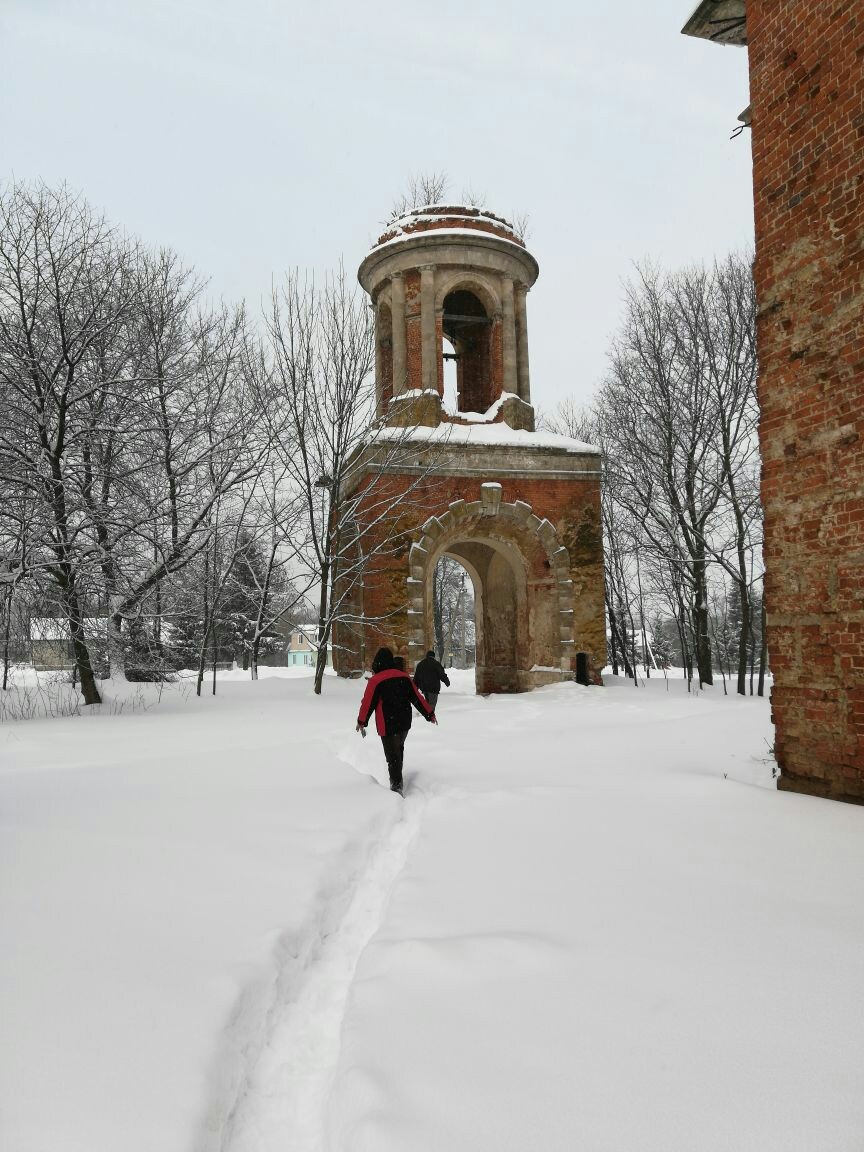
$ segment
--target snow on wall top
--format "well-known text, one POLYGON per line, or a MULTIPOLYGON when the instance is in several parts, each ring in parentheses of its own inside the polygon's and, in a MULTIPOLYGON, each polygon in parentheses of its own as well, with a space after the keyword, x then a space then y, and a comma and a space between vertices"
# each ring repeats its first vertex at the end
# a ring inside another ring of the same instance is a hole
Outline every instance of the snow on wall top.
POLYGON ((466 232, 478 231, 488 233, 515 244, 524 250, 525 244, 516 233, 511 223, 504 218, 486 210, 466 205, 452 204, 435 204, 413 209, 392 222, 378 239, 374 247, 405 239, 418 233, 440 230, 466 232))
POLYGON ((383 441, 408 441, 434 443, 556 449, 572 454, 583 454, 600 455, 600 449, 593 445, 551 432, 532 432, 514 429, 503 423, 485 424, 459 424, 443 423, 435 427, 422 426, 411 428, 386 426, 378 429, 370 437, 370 442, 383 441))

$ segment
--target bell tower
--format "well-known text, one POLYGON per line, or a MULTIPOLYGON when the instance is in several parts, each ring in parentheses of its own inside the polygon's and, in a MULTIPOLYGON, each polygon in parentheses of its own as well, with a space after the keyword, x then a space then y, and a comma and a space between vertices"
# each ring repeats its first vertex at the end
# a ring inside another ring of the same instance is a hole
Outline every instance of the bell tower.
POLYGON ((464 424, 472 413, 522 429, 534 430, 530 393, 526 296, 539 274, 538 264, 507 220, 476 208, 446 205, 412 210, 388 228, 359 268, 359 280, 372 299, 376 317, 376 367, 378 414, 389 423, 436 426, 443 421, 464 424), (443 408, 445 358, 456 363, 456 405, 451 412, 443 408), (444 352, 445 339, 454 351, 444 352))
POLYGON ((412 667, 435 642, 433 587, 437 562, 446 556, 461 564, 474 590, 477 692, 517 692, 564 679, 598 682, 606 659, 599 450, 591 445, 536 430, 530 388, 526 296, 538 276, 539 266, 509 223, 489 212, 466 206, 437 205, 411 211, 390 226, 362 262, 358 276, 375 310, 377 422, 352 462, 350 480, 340 498, 349 507, 357 542, 352 571, 363 573, 341 591, 346 610, 335 630, 335 662, 338 673, 351 676, 368 667, 377 647, 387 644, 412 667), (445 394, 445 364, 455 363, 455 395, 445 394))

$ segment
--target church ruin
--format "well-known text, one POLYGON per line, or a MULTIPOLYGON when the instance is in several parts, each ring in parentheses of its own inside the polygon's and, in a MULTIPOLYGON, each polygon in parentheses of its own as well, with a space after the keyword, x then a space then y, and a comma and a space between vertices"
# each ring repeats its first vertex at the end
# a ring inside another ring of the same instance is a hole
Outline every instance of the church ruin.
POLYGON ((359 266, 359 278, 375 309, 377 411, 383 427, 361 450, 344 497, 358 499, 358 516, 367 518, 363 545, 372 556, 353 595, 350 615, 356 623, 340 623, 336 628, 335 666, 342 675, 367 669, 377 647, 386 643, 412 667, 433 643, 432 576, 439 558, 449 554, 465 567, 474 586, 478 692, 516 692, 564 679, 599 682, 606 655, 605 640, 599 450, 564 437, 535 432, 529 377, 527 295, 538 275, 538 264, 506 220, 476 208, 447 205, 416 209, 392 224, 359 266), (386 498, 395 509, 399 530, 391 546, 376 551, 374 520, 386 498), (445 363, 456 364, 456 397, 445 406, 445 363))
POLYGON ((754 271, 757 298, 762 499, 765 512, 766 600, 773 683, 772 704, 780 788, 864 804, 864 455, 861 444, 864 427, 864 148, 864 21, 858 0, 701 0, 682 31, 717 43, 748 46, 751 106, 738 117, 752 128, 756 248, 754 271))

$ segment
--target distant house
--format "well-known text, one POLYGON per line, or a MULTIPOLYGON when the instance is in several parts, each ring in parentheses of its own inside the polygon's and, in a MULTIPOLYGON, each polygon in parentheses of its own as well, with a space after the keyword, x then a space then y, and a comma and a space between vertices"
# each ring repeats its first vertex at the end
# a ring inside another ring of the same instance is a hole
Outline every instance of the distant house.
POLYGON ((317 658, 317 647, 313 642, 317 637, 317 624, 295 624, 288 633, 285 653, 287 666, 314 666, 317 658))
MULTIPOLYGON (((65 618, 33 617, 30 621, 30 657, 33 667, 38 670, 58 670, 71 669, 76 663, 69 625, 65 618)), ((92 663, 96 664, 104 657, 107 639, 107 618, 85 618, 83 622, 85 635, 92 663)))
MULTIPOLYGON (((279 641, 273 644, 268 652, 259 659, 259 665, 263 667, 314 667, 317 659, 317 624, 299 624, 288 621, 278 621, 273 630, 279 635, 279 641)), ((332 648, 328 644, 328 663, 332 663, 332 648)))

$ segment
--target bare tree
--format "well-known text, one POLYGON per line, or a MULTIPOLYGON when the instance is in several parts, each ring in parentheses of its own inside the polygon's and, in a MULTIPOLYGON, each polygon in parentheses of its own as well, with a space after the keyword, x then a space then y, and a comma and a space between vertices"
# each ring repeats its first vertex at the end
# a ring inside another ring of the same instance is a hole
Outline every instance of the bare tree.
POLYGON ((7 418, 0 433, 0 450, 6 463, 14 468, 19 487, 37 504, 41 530, 38 564, 57 591, 69 627, 85 704, 101 702, 84 631, 85 602, 93 590, 95 552, 85 500, 87 479, 83 456, 88 410, 97 385, 89 369, 98 345, 123 325, 134 301, 133 280, 120 238, 103 218, 96 216, 83 201, 62 190, 13 183, 0 198, 0 383, 7 418))
POLYGON ((125 440, 125 466, 117 472, 110 493, 111 505, 125 510, 115 539, 107 539, 101 551, 114 557, 110 581, 106 578, 112 674, 121 674, 124 666, 124 625, 141 619, 152 601, 157 631, 161 625, 163 584, 212 546, 219 509, 246 506, 248 494, 265 463, 269 449, 252 379, 258 352, 242 309, 200 307, 201 285, 170 251, 142 254, 138 262, 135 319, 137 437, 125 440))
MULTIPOLYGON (((671 274, 643 268, 628 289, 625 321, 612 349, 610 373, 594 406, 582 407, 568 399, 543 420, 545 428, 602 446, 604 464, 603 509, 607 599, 613 671, 621 653, 632 664, 634 627, 642 625, 647 605, 662 604, 676 624, 685 672, 689 679, 692 653, 701 682, 712 682, 711 633, 717 633, 714 651, 722 654, 724 676, 734 654, 738 692, 745 692, 748 653, 754 653, 753 589, 761 577, 761 508, 759 504, 754 293, 748 257, 732 256, 710 269, 694 268, 671 274), (733 581, 735 610, 713 618, 729 600, 726 580, 733 581), (725 639, 732 618, 738 633, 731 648, 725 639)), ((647 662, 648 633, 641 644, 647 662)))
POLYGON ((54 597, 69 626, 85 702, 100 700, 83 623, 86 614, 108 616, 108 664, 112 675, 123 675, 130 634, 139 634, 148 611, 155 616, 154 635, 161 630, 163 587, 211 544, 214 509, 233 491, 244 493, 262 468, 270 449, 250 381, 260 356, 241 309, 203 307, 201 282, 169 252, 152 253, 126 239, 68 191, 12 184, 0 198, 0 390, 8 418, 0 432, 0 472, 7 506, 27 509, 27 578, 40 584, 42 598, 54 597))
POLYGON ((694 350, 687 342, 687 318, 681 315, 680 301, 687 296, 687 282, 704 280, 705 273, 698 269, 667 277, 647 267, 639 271, 636 282, 628 286, 624 326, 612 349, 610 372, 601 391, 602 431, 621 482, 618 491, 653 547, 680 563, 689 587, 700 682, 712 684, 708 599, 708 550, 705 536, 721 497, 721 471, 716 452, 718 414, 705 376, 694 362, 694 350))
POLYGON ((253 496, 247 547, 240 553, 232 570, 235 591, 241 589, 248 609, 243 637, 244 655, 248 655, 252 679, 257 681, 260 650, 265 638, 273 635, 274 628, 305 608, 307 595, 315 583, 307 576, 307 583, 297 583, 290 578, 294 553, 294 542, 301 527, 301 503, 298 493, 290 487, 285 467, 275 454, 257 482, 253 496))
POLYGON ((704 373, 717 418, 715 448, 720 463, 718 511, 706 535, 707 550, 735 583, 740 609, 737 643, 737 693, 746 694, 748 640, 751 632, 752 564, 754 550, 761 552, 761 507, 759 495, 759 470, 756 335, 756 311, 755 292, 749 258, 735 255, 716 265, 711 274, 703 279, 688 279, 681 282, 680 312, 689 327, 688 338, 693 371, 704 373))
POLYGON ((444 200, 450 182, 447 173, 427 172, 429 173, 412 174, 409 178, 406 190, 395 200, 387 219, 382 223, 387 224, 399 219, 410 211, 426 206, 439 204, 444 200))
POLYGON ((455 651, 460 650, 465 658, 467 647, 475 645, 474 605, 473 588, 465 568, 456 560, 444 555, 438 562, 433 573, 432 588, 433 622, 436 648, 441 661, 453 656, 455 651))

